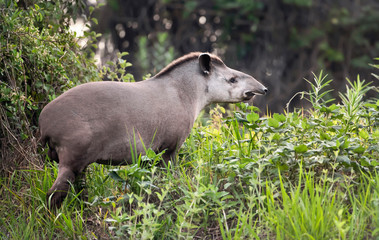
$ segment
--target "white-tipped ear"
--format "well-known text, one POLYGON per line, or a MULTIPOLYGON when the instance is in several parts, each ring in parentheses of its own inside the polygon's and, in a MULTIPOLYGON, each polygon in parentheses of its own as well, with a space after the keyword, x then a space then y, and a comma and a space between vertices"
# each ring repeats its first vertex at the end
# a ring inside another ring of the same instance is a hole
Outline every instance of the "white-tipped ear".
POLYGON ((209 74, 211 70, 211 56, 207 53, 203 53, 199 55, 198 60, 199 58, 199 63, 201 71, 206 75, 210 75, 209 74))

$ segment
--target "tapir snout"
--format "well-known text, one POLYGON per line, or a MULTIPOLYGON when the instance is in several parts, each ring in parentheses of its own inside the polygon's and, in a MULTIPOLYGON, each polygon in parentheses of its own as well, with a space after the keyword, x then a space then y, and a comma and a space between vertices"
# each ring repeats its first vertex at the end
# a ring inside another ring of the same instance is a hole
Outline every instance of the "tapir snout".
POLYGON ((267 94, 268 90, 267 88, 262 85, 262 86, 259 87, 253 90, 246 91, 244 92, 244 96, 247 98, 251 98, 255 96, 256 95, 263 95, 267 94))

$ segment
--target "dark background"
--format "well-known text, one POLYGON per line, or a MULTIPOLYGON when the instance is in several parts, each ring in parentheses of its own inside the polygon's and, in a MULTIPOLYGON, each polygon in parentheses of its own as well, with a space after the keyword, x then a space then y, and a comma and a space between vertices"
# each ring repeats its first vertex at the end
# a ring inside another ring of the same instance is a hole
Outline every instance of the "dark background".
MULTIPOLYGON (((289 100, 295 93, 310 88, 304 79, 313 80, 313 72, 317 75, 322 68, 328 75, 328 79, 333 79, 331 88, 335 89, 335 96, 327 96, 338 98, 338 91, 344 91, 347 83, 346 78, 354 81, 359 73, 361 78, 378 86, 378 81, 371 74, 376 70, 368 64, 375 63, 374 58, 379 56, 379 1, 375 0, 249 0, 210 0, 188 1, 164 0, 157 1, 149 0, 107 0, 105 5, 94 12, 99 24, 94 26, 95 31, 102 33, 100 52, 102 63, 114 59, 117 51, 126 51, 131 54, 125 58, 134 65, 129 69, 138 81, 147 73, 155 74, 173 59, 192 51, 206 51, 218 54, 227 65, 252 75, 269 88, 269 96, 257 98, 255 104, 266 109, 266 104, 271 112, 281 112, 289 100)), ((306 107, 306 102, 295 99, 291 107, 306 107)))

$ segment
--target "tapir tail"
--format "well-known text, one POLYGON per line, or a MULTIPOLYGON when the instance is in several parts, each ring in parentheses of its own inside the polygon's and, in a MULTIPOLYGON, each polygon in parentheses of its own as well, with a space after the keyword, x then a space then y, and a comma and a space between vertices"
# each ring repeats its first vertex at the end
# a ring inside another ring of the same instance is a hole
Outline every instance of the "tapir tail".
POLYGON ((57 161, 55 162, 59 163, 59 160, 58 155, 55 149, 51 143, 50 142, 50 138, 46 137, 48 136, 42 136, 42 134, 39 140, 39 141, 44 148, 48 142, 49 143, 48 155, 49 159, 52 160, 57 161))
POLYGON ((39 140, 37 141, 41 143, 42 147, 45 147, 47 142, 47 138, 42 136, 40 136, 39 140))

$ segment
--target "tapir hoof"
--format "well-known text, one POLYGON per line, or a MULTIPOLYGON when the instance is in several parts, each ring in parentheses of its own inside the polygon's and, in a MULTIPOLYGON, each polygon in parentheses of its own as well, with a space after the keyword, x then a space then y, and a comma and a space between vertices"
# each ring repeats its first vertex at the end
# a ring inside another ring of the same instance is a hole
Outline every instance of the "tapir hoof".
POLYGON ((59 166, 58 172, 58 176, 53 185, 49 190, 47 194, 47 202, 49 207, 52 208, 59 208, 67 195, 69 190, 70 190, 71 183, 73 183, 75 179, 75 175, 73 171, 69 168, 63 166, 59 166))
POLYGON ((47 193, 46 200, 49 208, 52 209, 56 209, 60 208, 64 200, 68 193, 66 192, 68 191, 61 191, 57 190, 55 191, 50 191, 47 193))
MULTIPOLYGON (((50 209, 56 209, 60 208, 64 200, 68 194, 68 193, 69 192, 60 190, 62 191, 55 190, 57 191, 50 191, 47 193, 46 200, 50 209)), ((87 202, 88 200, 88 192, 86 188, 83 188, 77 189, 77 186, 75 186, 75 191, 76 189, 80 193, 78 197, 81 200, 87 202)))

